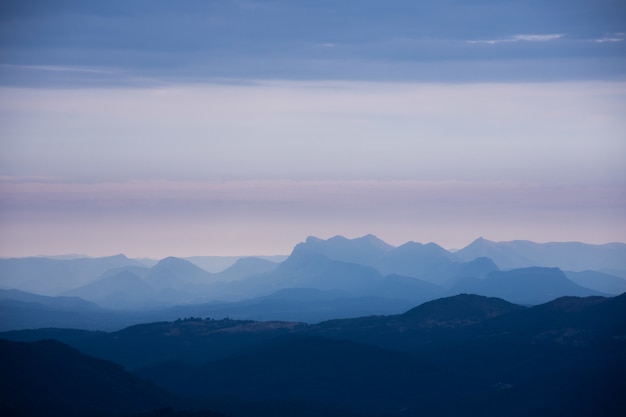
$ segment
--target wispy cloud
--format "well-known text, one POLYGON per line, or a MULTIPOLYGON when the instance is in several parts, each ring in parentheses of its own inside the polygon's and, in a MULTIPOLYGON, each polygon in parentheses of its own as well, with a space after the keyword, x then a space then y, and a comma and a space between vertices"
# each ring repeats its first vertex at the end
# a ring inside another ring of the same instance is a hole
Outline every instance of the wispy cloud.
POLYGON ((86 67, 78 66, 66 66, 44 65, 21 65, 2 63, 4 64, 0 64, 0 68, 22 70, 48 71, 53 72, 75 72, 82 73, 105 74, 112 74, 119 73, 122 71, 109 68, 86 67))
POLYGON ((621 42, 625 40, 626 40, 626 33, 615 33, 613 34, 607 35, 601 38, 593 39, 594 42, 599 43, 606 43, 621 42))
POLYGON ((564 34, 520 34, 505 38, 494 39, 480 40, 469 40, 465 42, 475 44, 489 44, 491 45, 503 43, 520 42, 546 42, 558 40, 564 37, 564 34))

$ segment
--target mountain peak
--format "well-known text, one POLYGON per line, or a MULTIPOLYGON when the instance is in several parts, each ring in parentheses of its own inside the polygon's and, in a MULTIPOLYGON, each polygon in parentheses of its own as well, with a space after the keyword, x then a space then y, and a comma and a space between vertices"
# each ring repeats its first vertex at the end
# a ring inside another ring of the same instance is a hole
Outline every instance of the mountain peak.
POLYGON ((455 296, 434 300, 423 304, 408 311, 401 316, 422 322, 427 322, 437 326, 460 326, 472 324, 516 310, 523 309, 522 307, 499 298, 464 293, 455 296))
POLYGON ((304 244, 309 244, 323 242, 324 240, 320 238, 313 236, 308 236, 305 240, 304 244))
POLYGON ((467 246, 468 247, 472 247, 479 246, 479 247, 491 245, 495 244, 496 242, 487 239, 481 236, 476 239, 467 246))
POLYGON ((191 263, 187 261, 177 257, 169 256, 158 261, 154 268, 160 267, 164 267, 176 265, 184 265, 189 263, 190 264, 191 263))
POLYGON ((168 257, 161 260, 155 265, 150 269, 152 274, 167 271, 177 274, 183 274, 188 275, 192 274, 197 275, 211 275, 210 273, 204 270, 192 263, 186 260, 180 258, 174 257, 168 257))
POLYGON ((394 247, 376 236, 372 234, 368 234, 361 237, 352 240, 355 242, 363 243, 380 248, 384 250, 390 250, 394 248, 394 247))

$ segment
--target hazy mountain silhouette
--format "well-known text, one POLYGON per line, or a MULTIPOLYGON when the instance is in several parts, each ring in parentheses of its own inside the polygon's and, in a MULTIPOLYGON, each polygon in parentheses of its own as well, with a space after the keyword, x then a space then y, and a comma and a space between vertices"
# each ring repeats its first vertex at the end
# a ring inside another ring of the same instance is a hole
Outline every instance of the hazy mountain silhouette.
POLYGON ((490 258, 502 269, 509 269, 536 266, 549 267, 558 267, 564 270, 576 271, 593 270, 617 270, 626 271, 626 243, 612 243, 600 245, 594 245, 577 242, 560 242, 542 243, 520 240, 505 242, 493 242, 483 238, 479 238, 464 248, 454 253, 458 258, 467 261, 483 256, 490 258))
POLYGON ((521 268, 508 271, 499 271, 493 272, 483 279, 471 278, 464 278, 457 281, 451 289, 453 293, 465 292, 502 298, 515 303, 531 305, 544 303, 555 298, 568 295, 575 296, 607 295, 590 289, 582 287, 570 281, 559 268, 549 268, 533 267, 531 268, 521 268))
POLYGON ((402 275, 416 277, 440 284, 444 282, 440 278, 439 270, 449 267, 451 263, 455 263, 459 260, 455 256, 441 247, 433 243, 424 244, 413 242, 408 242, 390 251, 377 265, 380 271, 384 273, 396 273, 402 275))
POLYGON ((385 254, 394 248, 394 247, 379 239, 375 236, 370 234, 356 239, 349 239, 338 235, 327 240, 323 240, 312 236, 308 237, 305 242, 297 244, 291 254, 301 255, 302 253, 322 255, 327 258, 333 260, 359 264, 370 266, 374 266, 385 254))
POLYGON ((284 255, 272 255, 270 256, 198 256, 184 257, 182 258, 207 271, 213 273, 219 273, 224 271, 234 265, 238 260, 251 257, 264 260, 275 263, 279 263, 285 260, 288 256, 284 255))
POLYGON ((626 280, 622 278, 612 275, 596 271, 585 270, 587 271, 574 272, 570 271, 564 271, 564 272, 568 279, 581 286, 607 294, 616 295, 626 292, 626 280))
POLYGON ((273 271, 277 268, 278 263, 256 257, 244 257, 246 258, 241 258, 235 261, 235 263, 226 269, 214 275, 214 280, 226 282, 240 280, 248 277, 252 275, 267 273, 273 271))
POLYGON ((0 331, 28 328, 55 327, 88 328, 88 329, 101 328, 111 330, 128 324, 128 322, 118 321, 116 326, 107 326, 108 322, 112 321, 110 317, 105 318, 106 314, 99 306, 76 297, 51 297, 32 294, 16 290, 0 290, 0 331))
POLYGON ((66 294, 83 298, 91 301, 105 308, 120 309, 128 309, 154 306, 155 293, 153 289, 144 279, 129 271, 125 270, 109 276, 79 288, 68 292, 66 294))
POLYGON ((99 280, 65 293, 68 295, 77 296, 96 303, 103 307, 114 309, 131 310, 160 308, 180 304, 204 301, 209 297, 208 285, 215 280, 214 275, 196 266, 189 262, 178 258, 169 257, 160 261, 151 268, 123 268, 105 273, 99 280))
POLYGON ((373 267, 383 275, 392 274, 416 278, 439 285, 444 285, 452 278, 460 276, 483 276, 494 270, 498 270, 497 266, 485 259, 478 261, 471 259, 472 263, 467 266, 456 256, 435 243, 422 244, 415 242, 408 242, 395 248, 372 235, 368 235, 357 239, 347 239, 341 236, 336 236, 327 240, 310 237, 303 243, 298 244, 294 249, 291 256, 299 256, 317 254, 333 260, 360 264, 373 267))
POLYGON ((83 267, 87 283, 62 293, 66 296, 80 297, 104 308, 100 310, 86 310, 78 305, 52 308, 49 301, 0 300, 0 308, 6 320, 2 329, 47 325, 111 330, 127 324, 192 316, 265 320, 288 320, 312 322, 374 314, 395 314, 414 305, 444 296, 467 292, 501 297, 517 303, 537 304, 562 295, 586 295, 617 294, 626 289, 626 280, 592 271, 560 273, 533 269, 498 273, 498 267, 490 257, 472 258, 472 251, 487 250, 506 264, 537 261, 556 260, 570 253, 588 261, 594 257, 597 264, 610 257, 620 245, 546 244, 518 241, 501 244, 480 239, 453 255, 434 243, 425 244, 409 242, 396 248, 371 235, 355 239, 336 236, 327 240, 310 237, 296 246, 290 256, 279 265, 259 258, 240 258, 230 267, 220 273, 210 273, 184 259, 168 257, 147 268, 122 256, 94 259, 44 260, 32 258, 5 261, 26 266, 16 269, 10 279, 2 276, 2 283, 17 281, 16 288, 34 285, 35 281, 29 280, 27 271, 37 270, 41 276, 45 265, 53 265, 50 282, 61 282, 59 265, 73 265, 75 275, 83 267), (90 275, 109 266, 97 279, 90 275), (72 312, 86 320, 72 317, 72 312))
POLYGON ((143 266, 140 262, 121 255, 97 258, 59 259, 51 259, 40 257, 0 259, 0 287, 7 289, 17 289, 43 295, 58 295, 64 292, 86 284, 95 280, 108 270, 130 265, 143 266))
POLYGON ((380 297, 401 300, 411 300, 414 304, 443 295, 442 289, 430 283, 414 278, 395 275, 384 276, 373 267, 342 261, 333 260, 319 254, 301 250, 294 250, 290 257, 282 263, 272 272, 260 275, 252 279, 244 280, 238 282, 239 287, 231 286, 231 290, 235 288, 239 288, 256 291, 249 296, 258 296, 285 289, 296 288, 311 288, 326 291, 343 291, 344 298, 353 297, 380 297))

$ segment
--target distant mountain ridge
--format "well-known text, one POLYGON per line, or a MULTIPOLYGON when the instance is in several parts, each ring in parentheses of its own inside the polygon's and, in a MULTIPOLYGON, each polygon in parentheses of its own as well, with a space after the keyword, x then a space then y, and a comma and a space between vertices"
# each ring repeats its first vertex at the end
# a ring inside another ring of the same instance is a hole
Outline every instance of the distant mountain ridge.
MULTIPOLYGON (((504 298, 512 302, 528 305, 541 303, 558 296, 596 296, 621 294, 626 288, 626 279, 593 270, 578 271, 533 265, 513 269, 500 266, 493 258, 481 255, 488 253, 505 265, 539 262, 552 264, 575 257, 578 266, 607 264, 612 269, 620 267, 624 261, 615 258, 626 244, 592 245, 564 243, 542 244, 520 241, 497 243, 479 239, 454 254, 434 243, 409 242, 395 247, 370 234, 356 239, 336 236, 326 240, 311 237, 296 245, 288 258, 279 264, 256 257, 238 258, 229 268, 217 273, 211 273, 184 259, 169 256, 149 266, 120 255, 115 257, 60 260, 33 258, 0 261, 0 288, 22 291, 29 288, 42 289, 34 293, 78 297, 97 305, 100 309, 91 311, 75 303, 73 311, 61 300, 39 298, 29 301, 0 293, 0 313, 4 319, 4 329, 35 326, 46 323, 63 327, 80 323, 71 316, 87 318, 82 323, 90 329, 110 329, 145 318, 170 319, 194 315, 251 319, 285 319, 311 322, 369 314, 394 314, 411 305, 464 292, 504 298), (73 281, 75 287, 59 292, 59 288, 70 286, 73 281)), ((570 260, 565 265, 574 266, 570 260)))

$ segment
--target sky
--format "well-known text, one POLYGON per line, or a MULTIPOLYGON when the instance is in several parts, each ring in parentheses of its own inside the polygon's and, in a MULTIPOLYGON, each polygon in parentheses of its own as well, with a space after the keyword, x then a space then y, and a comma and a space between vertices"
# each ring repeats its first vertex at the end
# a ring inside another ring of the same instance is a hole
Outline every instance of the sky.
POLYGON ((580 241, 596 244, 626 240, 626 6, 622 0, 428 1, 402 0, 265 0, 147 1, 5 0, 0 3, 0 257, 78 253, 96 257, 121 253, 134 257, 286 254, 308 235, 357 237, 371 233, 396 246, 407 241, 436 242, 447 248, 461 248, 480 236, 491 240, 580 241))

